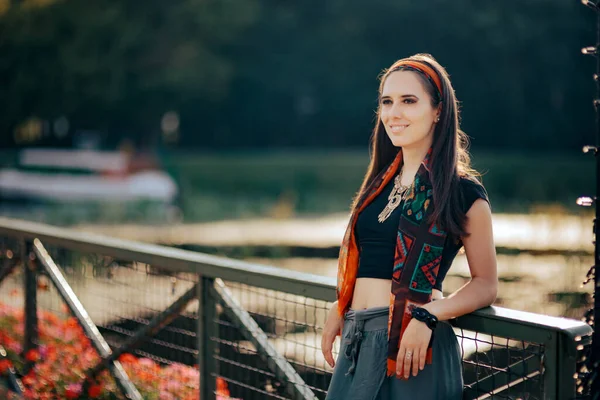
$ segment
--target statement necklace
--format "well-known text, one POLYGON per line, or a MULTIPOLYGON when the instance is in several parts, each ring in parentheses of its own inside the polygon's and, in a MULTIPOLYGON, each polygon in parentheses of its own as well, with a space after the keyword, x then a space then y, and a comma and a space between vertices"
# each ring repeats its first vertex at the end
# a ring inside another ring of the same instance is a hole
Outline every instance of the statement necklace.
POLYGON ((403 169, 402 169, 399 174, 395 177, 394 182, 394 186, 391 192, 388 197, 388 203, 381 213, 379 214, 378 219, 379 223, 383 223, 392 213, 405 198, 414 184, 412 183, 406 186, 401 184, 403 169))

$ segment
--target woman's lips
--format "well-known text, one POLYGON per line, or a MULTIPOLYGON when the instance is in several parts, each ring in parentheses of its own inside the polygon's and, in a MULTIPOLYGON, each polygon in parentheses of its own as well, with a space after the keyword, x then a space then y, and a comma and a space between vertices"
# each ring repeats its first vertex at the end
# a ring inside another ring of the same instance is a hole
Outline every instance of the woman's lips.
POLYGON ((390 128, 393 133, 400 133, 406 129, 409 125, 401 124, 397 124, 399 125, 390 125, 390 128))

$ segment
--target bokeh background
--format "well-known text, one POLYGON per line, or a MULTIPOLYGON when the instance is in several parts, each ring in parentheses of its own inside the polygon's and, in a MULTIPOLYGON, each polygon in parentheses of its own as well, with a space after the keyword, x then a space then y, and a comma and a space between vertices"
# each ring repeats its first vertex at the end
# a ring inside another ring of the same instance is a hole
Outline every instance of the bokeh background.
MULTIPOLYGON (((594 143, 594 58, 581 55, 581 48, 592 44, 596 33, 593 18, 578 0, 532 0, 525 2, 486 2, 470 0, 391 1, 181 0, 161 1, 103 0, 0 0, 0 214, 255 261, 335 277, 336 254, 352 199, 368 164, 368 142, 374 121, 379 73, 397 59, 419 52, 431 53, 449 72, 461 104, 463 129, 471 138, 473 160, 492 199, 501 283, 498 305, 530 311, 579 318, 590 302, 589 288, 580 286, 592 261, 592 213, 575 205, 576 197, 594 192, 594 159, 581 154, 582 145, 594 143)), ((453 291, 469 279, 465 256, 458 256, 444 289, 453 291)))

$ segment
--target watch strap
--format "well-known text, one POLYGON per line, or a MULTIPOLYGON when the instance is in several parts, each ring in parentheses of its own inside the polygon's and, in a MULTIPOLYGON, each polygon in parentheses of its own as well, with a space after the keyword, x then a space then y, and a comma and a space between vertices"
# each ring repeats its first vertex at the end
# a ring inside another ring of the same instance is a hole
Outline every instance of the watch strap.
POLYGON ((424 323, 432 330, 436 328, 438 320, 437 317, 425 309, 421 307, 415 307, 412 311, 412 317, 424 323))

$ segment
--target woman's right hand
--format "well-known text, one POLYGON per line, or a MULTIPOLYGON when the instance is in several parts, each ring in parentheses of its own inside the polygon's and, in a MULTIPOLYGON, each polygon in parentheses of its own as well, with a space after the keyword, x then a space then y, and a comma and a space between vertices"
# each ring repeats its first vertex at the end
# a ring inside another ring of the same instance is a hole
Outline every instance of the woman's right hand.
POLYGON ((343 327, 343 318, 338 314, 337 307, 338 302, 335 301, 329 311, 323 331, 321 346, 322 352, 327 362, 332 368, 336 365, 332 354, 332 349, 336 336, 341 335, 343 327))

